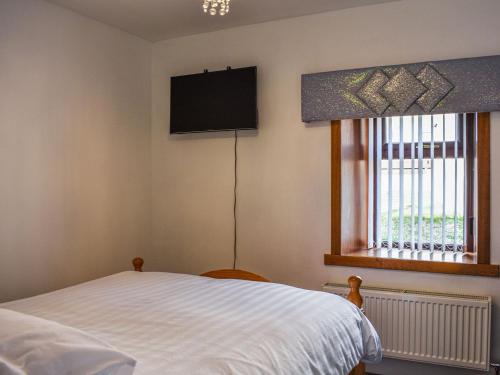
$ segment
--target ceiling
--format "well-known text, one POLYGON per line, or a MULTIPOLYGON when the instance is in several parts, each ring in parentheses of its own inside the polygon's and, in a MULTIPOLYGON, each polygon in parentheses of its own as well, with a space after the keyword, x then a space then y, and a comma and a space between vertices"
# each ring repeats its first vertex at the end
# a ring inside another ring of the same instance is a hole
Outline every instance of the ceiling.
POLYGON ((202 0, 46 0, 121 29, 150 41, 158 41, 183 36, 274 20, 355 7, 388 2, 397 0, 232 0, 231 5, 231 12, 225 16, 211 16, 202 12, 202 0))

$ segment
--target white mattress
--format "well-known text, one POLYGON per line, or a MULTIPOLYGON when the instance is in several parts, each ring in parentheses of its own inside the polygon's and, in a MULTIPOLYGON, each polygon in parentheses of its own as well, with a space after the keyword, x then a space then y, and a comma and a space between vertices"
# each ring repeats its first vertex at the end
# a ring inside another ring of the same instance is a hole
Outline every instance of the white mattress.
POLYGON ((88 332, 136 358, 138 362, 134 375, 180 374, 287 374, 345 374, 363 358, 368 361, 378 361, 381 355, 380 341, 372 325, 353 304, 335 295, 305 290, 279 284, 250 282, 238 280, 218 280, 184 274, 125 272, 43 295, 2 304, 1 307, 56 321, 88 332))

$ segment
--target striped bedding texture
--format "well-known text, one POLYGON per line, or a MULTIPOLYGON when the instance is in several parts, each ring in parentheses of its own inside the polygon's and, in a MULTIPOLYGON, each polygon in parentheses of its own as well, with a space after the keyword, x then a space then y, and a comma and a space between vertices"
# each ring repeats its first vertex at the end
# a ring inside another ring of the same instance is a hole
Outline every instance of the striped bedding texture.
POLYGON ((84 331, 106 342, 137 359, 138 363, 134 375, 173 374, 274 374, 340 374, 345 374, 362 359, 369 362, 379 361, 381 354, 380 340, 373 327, 356 306, 338 296, 322 292, 310 291, 284 285, 236 280, 219 280, 183 274, 148 272, 143 273, 130 271, 120 273, 46 294, 2 304, 1 307, 55 321, 84 331))

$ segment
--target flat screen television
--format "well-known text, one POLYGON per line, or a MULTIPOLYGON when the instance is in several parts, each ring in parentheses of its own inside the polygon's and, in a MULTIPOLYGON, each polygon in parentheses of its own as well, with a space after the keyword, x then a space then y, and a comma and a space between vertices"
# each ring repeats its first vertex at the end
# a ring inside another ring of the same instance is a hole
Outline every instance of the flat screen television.
POLYGON ((208 72, 197 74, 171 77, 170 133, 186 133, 233 130, 238 129, 256 129, 258 124, 257 97, 257 67, 247 67, 246 68, 228 69, 221 71, 208 72))

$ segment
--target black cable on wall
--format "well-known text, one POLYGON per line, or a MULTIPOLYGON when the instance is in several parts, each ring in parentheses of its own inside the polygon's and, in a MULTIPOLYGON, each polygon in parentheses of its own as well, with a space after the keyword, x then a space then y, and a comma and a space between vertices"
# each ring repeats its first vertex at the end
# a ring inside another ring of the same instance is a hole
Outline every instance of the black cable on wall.
POLYGON ((238 132, 236 128, 235 131, 234 154, 234 203, 233 208, 234 228, 234 232, 233 255, 233 269, 236 269, 237 255, 237 182, 238 184, 237 175, 237 165, 238 157, 237 153, 238 137, 238 132))

